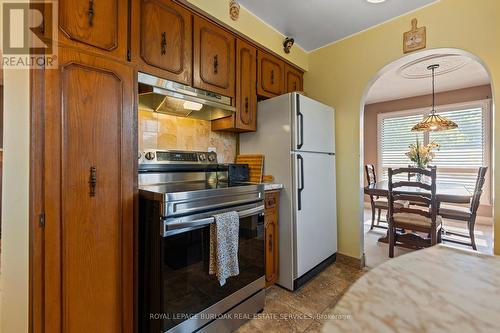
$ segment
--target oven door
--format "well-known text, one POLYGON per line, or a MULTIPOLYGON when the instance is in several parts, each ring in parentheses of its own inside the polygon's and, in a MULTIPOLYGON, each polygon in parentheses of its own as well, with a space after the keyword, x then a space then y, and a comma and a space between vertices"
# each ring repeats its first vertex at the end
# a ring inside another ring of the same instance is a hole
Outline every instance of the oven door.
POLYGON ((151 230, 149 241, 145 244, 147 255, 142 257, 146 263, 143 267, 143 279, 141 282, 143 303, 141 312, 142 332, 192 332, 207 324, 220 315, 264 288, 265 263, 264 234, 264 208, 261 202, 255 204, 215 211, 174 220, 164 220, 161 232, 151 230), (238 258, 240 275, 228 278, 225 285, 221 286, 215 275, 209 275, 210 224, 214 221, 212 215, 234 209, 240 216, 238 258))

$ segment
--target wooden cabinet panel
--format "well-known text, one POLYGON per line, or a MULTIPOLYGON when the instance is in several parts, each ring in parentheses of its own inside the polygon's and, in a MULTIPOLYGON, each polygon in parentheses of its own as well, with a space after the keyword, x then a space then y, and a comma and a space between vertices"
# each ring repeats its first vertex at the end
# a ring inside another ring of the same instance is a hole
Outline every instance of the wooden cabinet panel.
POLYGON ((256 83, 257 72, 256 69, 256 60, 257 52, 255 47, 239 39, 236 41, 236 112, 233 116, 213 121, 212 124, 212 130, 222 130, 239 132, 252 131, 256 131, 257 104, 256 83))
POLYGON ((280 191, 267 191, 265 194, 265 261, 265 268, 266 286, 269 286, 273 284, 278 280, 279 270, 279 243, 278 245, 279 237, 278 223, 279 217, 279 199, 280 191))
POLYGON ((287 93, 292 92, 299 91, 303 91, 303 73, 288 64, 285 64, 285 77, 286 91, 287 93))
POLYGON ((141 0, 140 17, 140 56, 146 64, 163 71, 156 74, 164 78, 191 85, 192 71, 192 17, 191 13, 182 7, 169 0, 141 0))
POLYGON ((266 97, 273 97, 284 93, 284 62, 268 53, 259 50, 258 55, 258 82, 257 91, 258 95, 266 97))
POLYGON ((198 88, 231 97, 235 97, 235 37, 231 34, 220 28, 214 24, 200 17, 194 16, 194 47, 193 52, 194 56, 193 67, 193 85, 198 88))
POLYGON ((126 60, 127 46, 128 0, 110 0, 106 1, 86 0, 59 0, 59 19, 60 41, 63 43, 68 43, 80 48, 89 49, 95 52, 104 51, 126 60))
POLYGON ((46 281, 45 320, 47 332, 133 332, 133 223, 135 135, 133 131, 134 106, 133 69, 99 58, 78 53, 72 50, 59 49, 59 70, 47 71, 46 82, 46 138, 45 177, 51 181, 46 184, 45 197, 46 207, 45 248, 46 258, 46 281))

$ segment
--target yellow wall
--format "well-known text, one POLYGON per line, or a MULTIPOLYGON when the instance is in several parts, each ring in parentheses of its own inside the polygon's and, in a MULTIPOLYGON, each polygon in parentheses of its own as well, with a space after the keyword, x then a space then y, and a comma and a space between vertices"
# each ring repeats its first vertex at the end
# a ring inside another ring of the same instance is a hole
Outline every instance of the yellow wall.
POLYGON ((305 70, 308 70, 308 54, 297 45, 293 46, 289 54, 284 53, 282 45, 284 39, 283 35, 241 6, 239 18, 236 22, 229 17, 229 0, 183 0, 189 2, 248 37, 264 46, 298 66, 305 70))
MULTIPOLYGON (((336 107, 337 187, 338 208, 339 252, 356 257, 360 257, 360 185, 360 110, 363 95, 369 83, 383 67, 402 56, 402 33, 410 29, 410 20, 414 17, 418 19, 419 26, 427 26, 427 48, 457 48, 465 50, 477 56, 485 63, 491 74, 494 98, 500 96, 500 23, 497 16, 500 12, 500 0, 442 0, 437 3, 405 16, 399 18, 347 39, 310 53, 309 60, 309 70, 305 77, 305 89, 310 96, 336 107)), ((495 222, 495 252, 500 255, 500 217, 496 213, 495 222)), ((500 172, 497 167, 494 173, 494 189, 500 189, 500 172)), ((494 210, 500 213, 500 201, 497 196, 494 202, 494 210)), ((500 147, 500 138, 495 132, 494 141, 496 147, 500 147)), ((500 117, 495 116, 495 128, 500 129, 500 117)), ((494 155, 494 166, 500 162, 499 154, 494 155)))
POLYGON ((29 72, 25 70, 5 70, 4 75, 4 139, 2 205, 2 218, 0 290, 0 332, 28 332, 28 245, 29 233, 28 229, 29 187, 29 140, 29 72))

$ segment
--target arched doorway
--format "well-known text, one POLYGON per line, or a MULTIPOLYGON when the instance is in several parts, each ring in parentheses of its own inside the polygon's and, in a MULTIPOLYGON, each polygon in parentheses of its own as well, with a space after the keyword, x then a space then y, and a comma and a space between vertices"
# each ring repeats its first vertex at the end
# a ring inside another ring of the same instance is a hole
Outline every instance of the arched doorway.
MULTIPOLYGON (((479 101, 490 104, 485 107, 485 139, 484 159, 477 162, 489 165, 487 185, 489 200, 484 204, 479 213, 488 215, 490 226, 488 238, 484 240, 482 250, 489 247, 488 251, 492 251, 493 207, 492 203, 493 193, 493 148, 494 136, 493 125, 494 102, 492 96, 491 78, 488 68, 477 56, 460 49, 443 48, 422 51, 408 55, 396 60, 385 66, 370 80, 365 89, 360 105, 360 183, 365 187, 366 181, 364 168, 367 163, 374 164, 380 179, 384 177, 384 167, 392 162, 389 155, 394 152, 381 152, 380 126, 388 114, 418 114, 430 109, 431 99, 430 95, 431 83, 429 75, 421 70, 429 64, 436 62, 441 64, 442 71, 436 76, 437 88, 437 105, 443 110, 448 110, 447 107, 472 106, 476 107, 479 101)), ((376 243, 378 237, 366 237, 366 229, 367 215, 365 210, 367 197, 361 188, 360 203, 361 207, 360 222, 361 251, 368 266, 375 266, 387 257, 386 244, 376 243), (378 253, 373 252, 374 246, 378 253), (372 251, 372 260, 369 259, 372 251)), ((442 175, 442 179, 455 177, 451 173, 456 171, 448 165, 450 174, 442 175)), ((467 173, 468 183, 473 182, 472 176, 467 173)), ((386 232, 381 228, 379 234, 382 235, 386 232)), ((383 211, 381 220, 385 220, 383 211)), ((370 210, 368 219, 371 223, 370 210)), ((469 173, 473 169, 472 164, 469 173)))

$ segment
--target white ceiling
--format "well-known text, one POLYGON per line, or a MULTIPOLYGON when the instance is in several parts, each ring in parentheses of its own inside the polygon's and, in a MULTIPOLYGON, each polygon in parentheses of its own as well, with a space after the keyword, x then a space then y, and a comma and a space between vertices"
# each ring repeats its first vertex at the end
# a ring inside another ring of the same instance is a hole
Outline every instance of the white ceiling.
POLYGON ((490 83, 490 79, 488 74, 482 65, 470 58, 465 56, 451 53, 434 54, 409 62, 404 62, 391 68, 374 82, 368 93, 366 104, 369 104, 398 99, 416 96, 426 95, 431 93, 431 82, 430 71, 427 70, 427 66, 433 64, 439 64, 440 68, 436 70, 435 84, 436 88, 436 92, 441 92, 482 85, 490 83))
POLYGON ((310 51, 339 40, 424 6, 440 0, 388 0, 379 4, 369 3, 365 0, 238 0, 241 5, 283 34, 294 38, 297 44, 306 50, 310 51))

